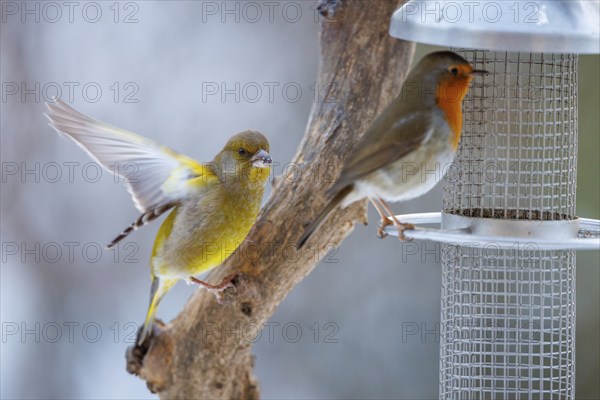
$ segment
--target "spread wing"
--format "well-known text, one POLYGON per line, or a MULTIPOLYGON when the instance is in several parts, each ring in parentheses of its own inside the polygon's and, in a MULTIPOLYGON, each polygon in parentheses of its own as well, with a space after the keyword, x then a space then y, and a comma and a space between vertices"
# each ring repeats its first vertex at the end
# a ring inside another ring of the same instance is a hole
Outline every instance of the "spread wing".
POLYGON ((414 112, 397 121, 390 122, 385 118, 376 121, 357 144, 345 163, 339 178, 329 191, 330 195, 339 191, 357 180, 398 160, 415 149, 428 139, 432 132, 432 124, 430 114, 423 112, 414 112))
POLYGON ((187 195, 191 187, 190 180, 208 174, 213 174, 208 168, 187 157, 144 137, 99 121, 80 113, 57 98, 54 103, 47 103, 50 124, 54 129, 70 138, 104 168, 115 172, 123 178, 137 208, 142 214, 167 204, 175 204, 187 195))
POLYGON ((192 159, 146 138, 125 130, 103 123, 78 112, 59 99, 55 99, 55 103, 46 103, 49 111, 46 115, 55 130, 71 139, 97 162, 105 168, 115 172, 122 177, 138 210, 142 213, 137 220, 128 227, 107 246, 111 248, 133 231, 147 224, 174 207, 191 192, 218 179, 208 166, 204 166, 192 159))

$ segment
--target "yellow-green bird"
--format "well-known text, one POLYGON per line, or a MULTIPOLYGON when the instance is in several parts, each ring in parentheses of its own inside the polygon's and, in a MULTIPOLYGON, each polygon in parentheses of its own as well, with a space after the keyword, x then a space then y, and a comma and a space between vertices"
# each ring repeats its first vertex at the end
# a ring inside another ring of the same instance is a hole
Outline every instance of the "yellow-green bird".
POLYGON ((201 163, 141 136, 93 119, 76 111, 61 100, 55 99, 54 103, 48 103, 48 118, 52 127, 72 139, 98 163, 122 176, 141 216, 107 246, 111 248, 133 231, 155 219, 167 211, 172 210, 160 227, 155 240, 150 263, 152 282, 149 308, 138 343, 144 342, 150 331, 158 305, 164 295, 181 279, 201 285, 216 294, 231 286, 231 277, 214 286, 193 277, 219 265, 241 244, 255 221, 259 211, 272 160, 269 154, 269 142, 263 134, 249 130, 233 135, 211 163, 201 163))

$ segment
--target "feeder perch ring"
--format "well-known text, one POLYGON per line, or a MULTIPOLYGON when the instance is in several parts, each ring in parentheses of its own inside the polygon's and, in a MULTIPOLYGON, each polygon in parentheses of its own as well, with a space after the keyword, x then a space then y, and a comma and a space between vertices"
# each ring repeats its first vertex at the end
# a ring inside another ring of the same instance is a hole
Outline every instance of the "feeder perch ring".
MULTIPOLYGON (((551 221, 529 220, 511 220, 488 218, 469 217, 437 212, 430 213, 415 213, 395 216, 399 221, 416 225, 425 224, 437 224, 446 228, 437 228, 417 226, 413 229, 405 230, 404 234, 407 238, 434 241, 444 243, 479 248, 485 248, 531 250, 559 250, 563 249, 584 250, 600 250, 600 220, 581 218, 569 220, 551 221)), ((385 228, 385 232, 392 236, 398 236, 398 232, 395 226, 391 225, 385 228)))

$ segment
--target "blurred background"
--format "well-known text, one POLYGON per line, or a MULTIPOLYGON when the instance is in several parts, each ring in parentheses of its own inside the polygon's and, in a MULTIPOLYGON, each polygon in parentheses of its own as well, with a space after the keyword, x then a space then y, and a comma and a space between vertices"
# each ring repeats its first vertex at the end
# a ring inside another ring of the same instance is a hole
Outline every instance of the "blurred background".
MULTIPOLYGON (((56 94, 80 111, 108 123, 137 132, 202 161, 211 160, 231 134, 251 127, 265 133, 271 142, 272 157, 279 162, 273 174, 281 175, 302 138, 312 104, 323 100, 326 82, 317 82, 319 21, 314 2, 89 2, 56 3, 3 1, 0 33, 2 98, 0 112, 2 173, 1 194, 1 310, 0 397, 5 398, 154 398, 143 381, 125 372, 125 350, 134 340, 135 330, 145 315, 150 285, 148 259, 159 222, 132 234, 116 252, 103 247, 138 215, 122 182, 115 182, 113 174, 99 169, 74 143, 58 136, 46 123, 44 102, 56 94)), ((399 244, 396 239, 378 240, 375 234, 376 213, 369 210, 370 226, 359 226, 328 261, 321 264, 289 295, 255 341, 256 371, 264 398, 369 398, 430 399, 438 396, 440 261, 439 245, 423 242, 399 244)), ((600 398, 599 253, 583 252, 577 254, 577 398, 600 398)), ((599 56, 580 56, 580 140, 577 214, 599 219, 599 56)), ((195 289, 180 283, 163 301, 157 316, 166 321, 174 317, 195 289)), ((422 199, 394 207, 398 213, 436 211, 441 208, 441 185, 422 199)), ((415 60, 435 48, 419 45, 415 60)))

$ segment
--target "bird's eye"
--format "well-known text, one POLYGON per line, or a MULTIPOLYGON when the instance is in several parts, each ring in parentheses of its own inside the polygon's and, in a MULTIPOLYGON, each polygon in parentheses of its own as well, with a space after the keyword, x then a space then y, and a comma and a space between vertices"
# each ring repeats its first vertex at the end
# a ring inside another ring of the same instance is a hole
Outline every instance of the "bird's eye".
POLYGON ((450 71, 452 74, 452 75, 456 76, 458 73, 458 68, 454 67, 450 69, 450 71))
POLYGON ((240 148, 238 151, 238 154, 244 156, 247 154, 246 150, 244 148, 240 148))

